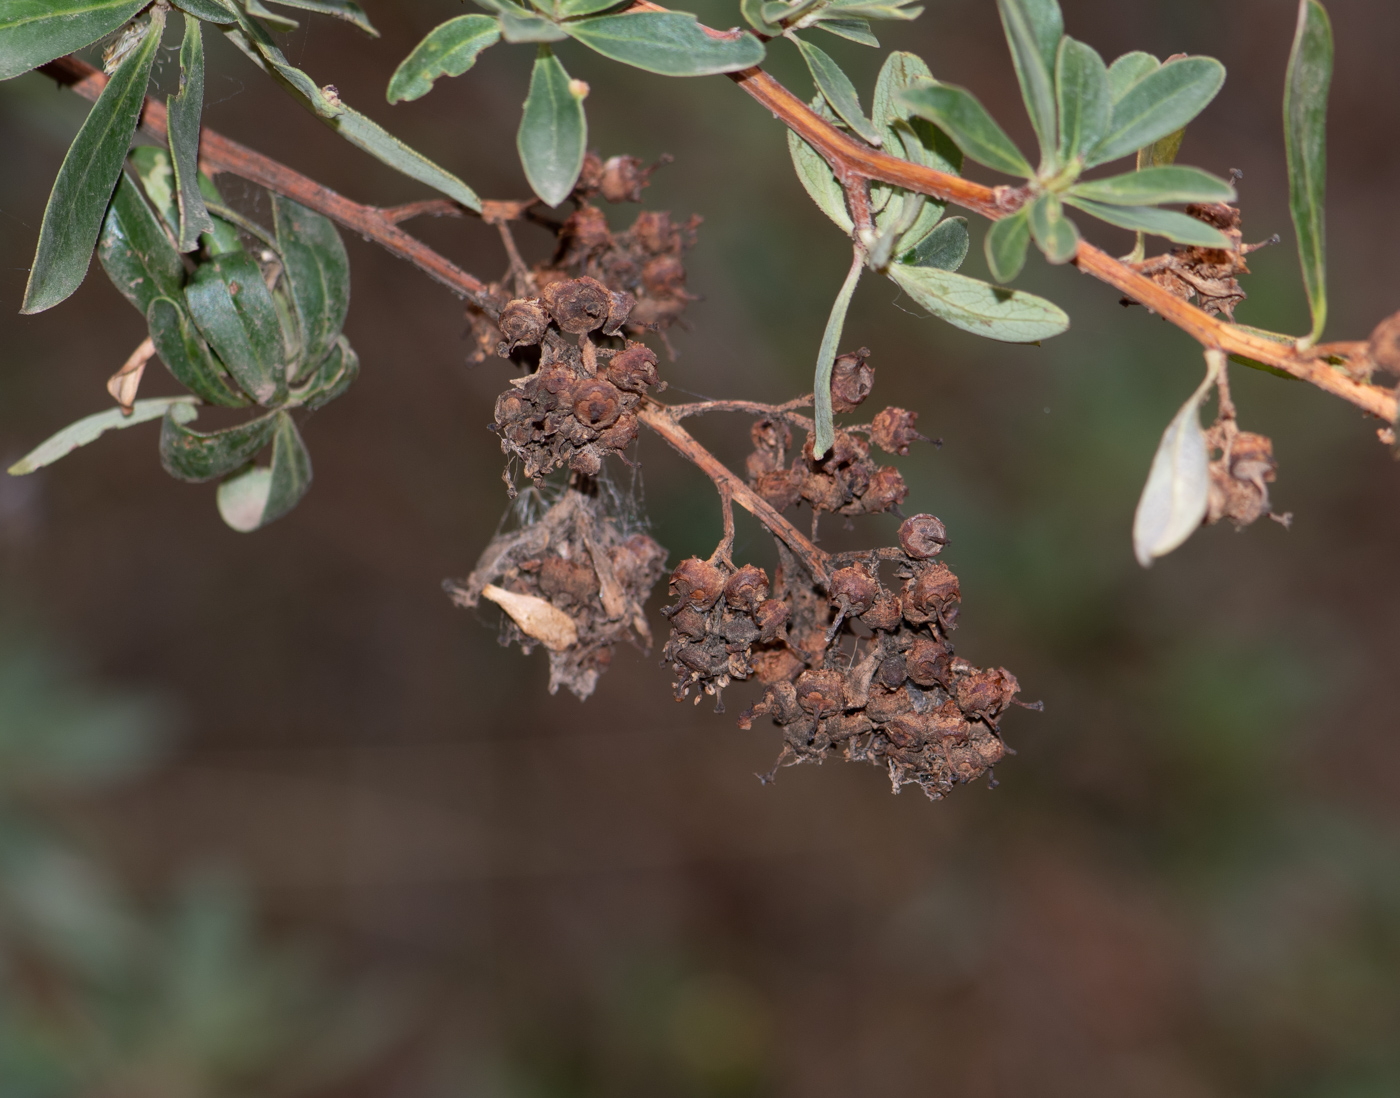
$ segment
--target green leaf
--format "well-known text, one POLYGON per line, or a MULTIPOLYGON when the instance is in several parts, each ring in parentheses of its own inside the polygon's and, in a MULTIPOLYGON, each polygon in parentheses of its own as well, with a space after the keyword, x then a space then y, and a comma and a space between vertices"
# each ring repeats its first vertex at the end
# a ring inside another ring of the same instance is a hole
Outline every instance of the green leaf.
POLYGON ((298 397, 299 404, 309 411, 317 410, 342 395, 358 377, 360 366, 358 357, 344 336, 340 336, 336 344, 321 363, 315 374, 298 397))
POLYGON ((764 57, 764 46, 752 34, 736 32, 733 37, 715 38, 706 33, 693 16, 687 13, 645 11, 602 16, 566 24, 562 27, 570 36, 604 56, 647 71, 669 76, 699 76, 737 71, 757 65, 764 57))
POLYGON ((1061 41, 1056 63, 1055 76, 1059 123, 1059 156, 1064 161, 1081 158, 1100 141, 1108 127, 1112 107, 1106 66, 1098 53, 1087 45, 1066 36, 1061 41))
POLYGON ((1108 73, 1110 100, 1115 105, 1140 80, 1160 67, 1160 61, 1153 55, 1140 51, 1134 51, 1119 57, 1109 66, 1108 73))
POLYGON ((880 43, 871 31, 869 22, 864 19, 851 18, 829 19, 823 18, 814 24, 815 28, 859 44, 878 48, 880 43))
POLYGON ((498 21, 489 15, 471 14, 452 19, 433 29, 400 65, 388 85, 387 98, 390 103, 415 100, 428 93, 436 79, 445 76, 460 76, 471 68, 481 52, 499 40, 500 32, 498 21))
POLYGON ((206 402, 217 405, 232 407, 246 406, 250 401, 232 383, 221 364, 196 329, 180 300, 162 296, 152 300, 147 311, 148 330, 157 354, 175 379, 206 402))
POLYGON ((831 401, 831 376, 846 317, 854 292, 864 268, 863 258, 858 251, 832 307, 819 349, 815 372, 814 391, 814 457, 819 461, 834 443, 833 411, 831 401))
POLYGON ((1186 125, 1212 101, 1225 80, 1225 67, 1213 58, 1194 56, 1168 62, 1139 79, 1114 106, 1108 132, 1086 159, 1086 166, 1091 167, 1128 155, 1186 125))
POLYGON ((968 157, 986 166, 1005 173, 1029 178, 1036 174, 1016 147, 973 95, 963 88, 933 82, 896 92, 895 100, 914 114, 939 126, 968 157))
POLYGON ((65 157, 48 200, 21 312, 30 315, 57 305, 73 293, 83 281, 144 102, 146 87, 164 26, 165 11, 155 9, 144 41, 121 62, 89 113, 65 157))
POLYGON ((1043 168, 1054 165, 1057 155, 1056 98, 1054 80, 1057 52, 1063 33, 1063 19, 1056 0, 996 0, 1025 103, 1041 148, 1043 168))
POLYGON ((122 172, 107 212, 97 246, 98 257, 108 276, 121 294, 144 315, 153 299, 161 295, 179 295, 186 278, 185 268, 162 226, 134 183, 122 172))
MULTIPOLYGON (((962 153, 936 126, 922 118, 906 118, 907 111, 896 99, 897 92, 932 78, 925 63, 912 53, 893 51, 886 59, 878 77, 872 102, 872 120, 880 130, 886 151, 916 164, 952 174, 959 174, 962 167, 962 153)), ((871 182, 871 197, 878 228, 884 229, 898 210, 892 197, 908 193, 889 185, 871 182)), ((924 206, 919 219, 897 246, 898 251, 906 250, 937 224, 945 205, 930 199, 924 206)))
POLYGON ((950 271, 958 270, 968 254, 970 243, 966 219, 962 217, 951 217, 942 221, 926 236, 900 258, 899 262, 905 265, 919 267, 932 267, 950 271))
POLYGON ((181 69, 180 92, 168 98, 168 138, 173 164, 179 213, 178 249, 182 252, 192 252, 198 247, 200 234, 214 231, 214 223, 206 208, 198 184, 198 159, 204 87, 204 60, 200 21, 186 14, 184 34, 180 54, 181 69))
POLYGON ((149 0, 5 0, 0 5, 0 80, 6 80, 89 45, 122 26, 144 7, 149 0))
POLYGON ((1209 447, 1200 426, 1198 410, 1216 376, 1213 369, 1202 384, 1180 409, 1165 431, 1153 460, 1134 518, 1133 537, 1135 554, 1142 567, 1149 567, 1154 558, 1165 555, 1181 545, 1201 524, 1207 513, 1210 483, 1209 468, 1209 447))
POLYGON ((558 206, 571 192, 581 170, 586 150, 587 126, 582 100, 586 92, 576 91, 566 71, 547 46, 541 44, 534 66, 517 139, 517 147, 527 179, 535 193, 551 207, 558 206))
POLYGON ((174 238, 178 236, 179 226, 178 201, 176 195, 173 164, 167 148, 143 145, 132 149, 128 158, 148 198, 174 238))
POLYGON ((1297 27, 1288 66, 1283 107, 1289 182, 1290 208, 1296 231, 1304 282, 1312 315, 1311 342, 1315 342, 1324 330, 1327 314, 1325 233, 1326 110, 1333 65, 1333 36, 1327 12, 1317 0, 1300 0, 1297 27))
POLYGON ((1074 257, 1080 238, 1077 227, 1065 217, 1059 200, 1053 193, 1041 196, 1030 205, 1028 216, 1032 238, 1051 264, 1064 264, 1074 257))
POLYGON ((557 0, 557 11, 560 18, 575 18, 600 13, 619 6, 626 0, 557 0))
POLYGON ((526 11, 508 0, 503 0, 498 4, 492 6, 496 8, 503 38, 506 42, 518 44, 525 43, 545 43, 564 40, 567 36, 564 30, 553 21, 540 15, 526 11))
POLYGON ((300 25, 297 20, 269 10, 258 0, 241 0, 243 7, 248 15, 264 21, 278 31, 289 32, 297 29, 300 25))
POLYGON ((245 253, 227 253, 201 264, 184 292, 188 308, 198 328, 242 390, 264 406, 280 405, 287 399, 286 352, 282 330, 272 298, 255 261, 245 253))
POLYGON ((782 27, 778 24, 768 22, 764 17, 763 10, 764 4, 763 0, 741 0, 741 13, 748 24, 760 33, 771 37, 775 37, 782 33, 782 27))
POLYGON ((379 32, 373 27, 363 9, 351 0, 268 0, 280 6, 300 9, 331 16, 353 24, 372 37, 379 37, 379 32))
POLYGON ((1024 208, 993 223, 988 230, 984 242, 984 251, 993 279, 1002 285, 1013 281, 1023 268, 1030 240, 1029 212, 1024 208))
POLYGON ((169 414, 182 424, 197 417, 197 399, 192 396, 180 396, 137 400, 130 415, 124 415, 120 408, 111 408, 84 418, 61 430, 8 469, 10 475, 17 476, 29 474, 60 459, 78 448, 94 441, 108 430, 125 428, 169 414))
POLYGON ((168 413, 163 421, 159 447, 162 466, 173 478, 192 483, 205 482, 228 474, 246 463, 270 441, 277 425, 277 417, 283 413, 273 412, 233 427, 207 433, 191 430, 168 413))
POLYGON ((1137 167, 1139 171, 1146 169, 1171 165, 1175 161, 1184 138, 1185 126, 1149 145, 1138 150, 1137 167))
POLYGON ((826 160, 793 131, 787 130, 789 150, 799 181, 819 208, 848 235, 854 230, 853 222, 846 208, 843 191, 826 160))
POLYGON ((1061 333, 1069 327, 1069 317, 1052 303, 1036 296, 1002 288, 959 274, 931 267, 914 267, 895 264, 887 268, 888 275, 911 297, 932 314, 963 330, 983 337, 1006 342, 1035 342, 1061 333))
POLYGON ((1232 202, 1236 196, 1234 187, 1226 181, 1196 168, 1184 166, 1153 167, 1102 179, 1078 183, 1068 190, 1068 194, 1093 201, 1117 205, 1155 205, 1165 203, 1209 203, 1232 202))
MULTIPOLYGON (((220 218, 213 217, 214 230, 201 238, 201 242, 210 255, 214 256, 243 250, 238 228, 233 224, 220 218)), ((206 204, 211 203, 221 206, 228 206, 213 181, 201 171, 197 178, 201 195, 206 204)))
POLYGON ((272 199, 275 230, 284 265, 284 273, 294 306, 302 344, 302 362, 309 368, 319 364, 335 344, 347 317, 350 293, 350 275, 348 257, 339 233, 329 219, 274 193, 272 199))
POLYGON ((240 532, 251 532, 268 524, 292 510, 308 491, 312 480, 312 469, 309 454, 291 417, 284 411, 276 414, 271 468, 252 466, 233 475, 220 484, 215 497, 221 517, 232 528, 240 532))
POLYGON ((915 19, 923 12, 924 8, 912 6, 912 0, 898 0, 892 3, 870 2, 866 0, 834 0, 816 15, 819 20, 825 21, 828 15, 843 19, 850 18, 909 21, 915 19))
POLYGON ((174 0, 174 5, 182 11, 199 19, 219 25, 235 24, 237 16, 220 0, 174 0))
POLYGON ((800 19, 822 5, 822 0, 769 0, 761 5, 761 17, 768 22, 788 27, 795 27, 800 19))
POLYGON ((1157 235, 1177 243, 1212 248, 1230 248, 1230 242, 1220 231, 1197 219, 1180 212, 1147 206, 1110 205, 1092 201, 1067 193, 1064 202, 1112 225, 1157 235))
POLYGON ((816 86, 835 112, 860 136, 870 144, 878 146, 883 143, 879 129, 863 114, 855 86, 837 64, 820 48, 794 36, 795 41, 807 65, 816 86))

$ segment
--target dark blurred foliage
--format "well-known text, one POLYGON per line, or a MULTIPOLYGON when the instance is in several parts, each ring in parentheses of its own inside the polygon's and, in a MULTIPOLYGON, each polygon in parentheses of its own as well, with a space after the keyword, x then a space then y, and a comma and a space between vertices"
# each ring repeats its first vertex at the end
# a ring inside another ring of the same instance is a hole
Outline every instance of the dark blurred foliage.
MULTIPOLYGON (((489 410, 508 373, 496 364, 467 368, 461 304, 411 268, 352 238, 354 301, 347 330, 365 365, 355 389, 306 425, 318 481, 296 513, 252 537, 222 527, 209 489, 172 483, 158 468, 154 431, 124 431, 28 480, 0 482, 4 580, 50 628, 80 644, 108 680, 178 700, 188 732, 168 767, 83 804, 79 817, 143 904, 158 905, 184 865, 212 858, 237 867, 257 888, 266 934, 317 934, 347 973, 416 987, 415 1021, 337 1095, 731 1095, 1370 1096, 1400 1091, 1400 733, 1394 713, 1400 470, 1356 411, 1302 385, 1234 368, 1242 427, 1272 435, 1281 467, 1273 498, 1295 524, 1207 530, 1146 573, 1128 544, 1132 510, 1160 431, 1203 372, 1190 340, 1094 283, 1033 259, 1023 283, 1068 308, 1075 327, 1041 348, 989 345, 914 314, 881 279, 861 287, 846 334, 877 366, 875 401, 920 409, 923 430, 944 440, 903 460, 913 506, 945 520, 964 598, 958 651, 979 664, 1006 664, 1047 710, 1010 716, 999 788, 969 787, 934 805, 857 766, 790 770, 762 788, 777 737, 671 701, 665 671, 624 651, 589 702, 545 694, 546 662, 496 647, 494 621, 450 608, 438 583, 469 570, 506 507, 489 410)), ((780 400, 803 389, 844 263, 845 244, 798 188, 778 125, 725 80, 669 81, 625 71, 565 42, 560 56, 586 82, 594 148, 678 160, 655 176, 647 204, 707 218, 688 266, 697 301, 666 377, 687 393, 780 400)), ((1295 5, 1273 0, 1064 1, 1068 29, 1111 57, 1132 48, 1213 53, 1231 70, 1224 93, 1188 133, 1182 159, 1220 173, 1240 167, 1246 239, 1286 238, 1253 258, 1241 321, 1301 332, 1307 318, 1287 216, 1279 101, 1295 5)), ((0 242, 4 252, 0 456, 18 456, 62 424, 106 405, 103 383, 145 332, 98 271, 64 307, 32 319, 15 316, 49 183, 86 105, 35 75, 0 88, 0 242)), ((1332 0, 1339 63, 1331 104, 1330 241, 1334 338, 1361 338, 1400 302, 1398 23, 1388 0, 1332 0)), ((382 41, 311 17, 287 40, 290 58, 493 198, 526 193, 513 145, 532 47, 502 46, 419 102, 389 109, 382 94, 392 68, 436 21, 470 8, 453 0, 367 4, 382 41)), ((420 198, 417 188, 341 144, 229 49, 212 44, 208 123, 363 201, 420 198)), ((972 87, 1018 138, 1029 135, 991 0, 955 0, 881 36, 926 57, 937 76, 972 87)), ((645 505, 673 560, 712 547, 719 511, 704 478, 643 437, 645 505)), ((505 258, 486 226, 447 220, 411 226, 476 273, 496 278, 505 258)), ((829 546, 888 543, 894 519, 824 529, 829 546)), ((727 460, 742 461, 748 425, 713 421, 696 429, 727 460)), ((829 49, 869 90, 879 57, 833 39, 829 49)), ((795 50, 773 44, 772 71, 809 95, 795 50)), ((738 558, 770 561, 759 530, 741 518, 738 558)), ((229 183, 243 209, 266 216, 266 197, 229 183)), ((738 10, 707 3, 704 17, 727 27, 738 10)))

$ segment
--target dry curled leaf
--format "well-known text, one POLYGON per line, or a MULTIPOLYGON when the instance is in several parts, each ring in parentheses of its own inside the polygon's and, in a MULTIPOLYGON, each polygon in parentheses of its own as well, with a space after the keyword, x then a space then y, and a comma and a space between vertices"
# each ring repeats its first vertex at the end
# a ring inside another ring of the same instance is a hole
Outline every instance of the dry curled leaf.
POLYGON ((552 651, 563 651, 578 641, 577 629, 572 619, 547 601, 537 596, 513 593, 489 583, 481 591, 482 596, 500 605, 524 633, 542 643, 552 651))

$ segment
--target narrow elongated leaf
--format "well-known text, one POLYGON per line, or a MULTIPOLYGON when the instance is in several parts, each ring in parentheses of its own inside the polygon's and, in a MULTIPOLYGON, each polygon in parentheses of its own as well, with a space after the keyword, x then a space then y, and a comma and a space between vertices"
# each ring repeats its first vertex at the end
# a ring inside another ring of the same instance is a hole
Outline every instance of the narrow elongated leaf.
POLYGON ((219 25, 236 23, 236 16, 223 0, 173 0, 174 6, 186 13, 199 19, 219 25))
POLYGON ((900 258, 901 264, 918 267, 932 267, 950 271, 957 270, 966 258, 971 245, 964 217, 951 217, 942 221, 926 236, 900 258))
POLYGON ((1283 105, 1289 182, 1290 208, 1296 231, 1304 282, 1312 315, 1311 341, 1316 341, 1323 331, 1327 316, 1325 230, 1326 112, 1333 65, 1333 36, 1327 13, 1318 0, 1301 0, 1296 31, 1288 68, 1283 105))
POLYGON ((10 475, 17 476, 29 474, 60 459, 78 448, 94 441, 108 430, 122 429, 170 414, 179 422, 188 422, 197 416, 197 399, 190 395, 136 400, 130 415, 125 415, 121 408, 114 407, 84 418, 61 430, 8 469, 10 475))
POLYGON ((1209 496, 1209 447, 1200 426, 1198 410, 1215 377, 1213 370, 1169 424, 1159 444, 1135 513, 1133 535, 1135 555, 1142 567, 1148 567, 1154 558, 1165 555, 1179 546, 1199 527, 1207 512, 1209 496))
POLYGON ((66 154, 47 204, 21 312, 28 314, 41 312, 62 302, 76 290, 85 277, 106 211, 134 132, 164 24, 164 10, 154 10, 144 41, 124 59, 106 85, 66 154))
POLYGON ((168 148, 142 145, 133 149, 127 159, 135 172, 147 197, 174 239, 179 236, 179 216, 173 166, 168 148))
POLYGON ((831 401, 831 376, 845 321, 853 295, 864 267, 863 259, 858 253, 833 304, 819 349, 814 379, 814 457, 820 460, 834 443, 833 411, 831 401))
POLYGON ((260 0, 241 0, 242 6, 248 15, 262 21, 277 31, 288 32, 298 29, 300 25, 297 20, 273 11, 265 7, 260 0))
POLYGON ((1154 55, 1141 51, 1133 51, 1117 58, 1108 68, 1108 78, 1111 103, 1116 104, 1125 95, 1130 88, 1145 76, 1159 68, 1161 63, 1154 55))
POLYGON ((998 283, 1003 285, 1013 281, 1023 268, 1030 241, 1029 210, 1024 208, 993 223, 986 235, 984 242, 984 251, 992 277, 998 283))
POLYGON ((820 48, 799 38, 794 38, 818 89, 835 112, 859 135, 872 145, 882 145, 881 131, 863 114, 855 87, 838 65, 820 48))
POLYGON ((198 246, 200 234, 213 231, 214 225, 205 205, 198 183, 198 158, 204 88, 204 59, 200 21, 186 14, 184 35, 180 53, 181 73, 179 94, 168 98, 168 136, 173 165, 179 213, 178 249, 182 252, 194 251, 198 246))
POLYGON ((481 52, 500 39, 499 21, 487 15, 471 14, 451 19, 432 30, 399 66, 390 81, 386 96, 390 103, 415 100, 430 91, 434 82, 442 76, 459 76, 470 69, 481 52))
POLYGON ((859 44, 878 48, 880 43, 871 31, 869 22, 865 19, 853 18, 822 18, 814 26, 818 29, 859 44))
POLYGON ((200 266, 184 292, 188 308, 198 328, 242 390, 264 406, 281 404, 287 399, 286 352, 281 326, 271 295, 254 260, 245 253, 230 253, 215 257, 200 266))
POLYGON ((1087 156, 1086 166, 1091 167, 1128 155, 1185 126, 1214 99, 1225 79, 1225 67, 1213 58, 1194 56, 1168 62, 1139 79, 1114 105, 1107 135, 1087 156))
POLYGON ((574 18, 601 13, 613 8, 619 7, 626 0, 557 0, 557 11, 560 18, 574 18))
POLYGON ((975 97, 965 89, 937 83, 928 83, 898 91, 894 99, 912 113, 939 126, 968 157, 986 166, 1005 173, 1030 178, 1035 172, 1009 138, 975 97))
POLYGON ((698 76, 737 71, 760 64, 765 52, 762 43, 750 33, 737 33, 732 37, 715 38, 705 32, 692 15, 686 13, 644 11, 602 16, 564 24, 563 28, 570 36, 604 56, 647 71, 669 76, 698 76))
MULTIPOLYGON (((825 11, 839 18, 856 18, 866 20, 910 21, 922 14, 924 7, 911 5, 910 0, 900 0, 896 3, 841 2, 837 0, 826 7, 825 11)), ((818 19, 822 19, 822 15, 818 14, 818 19)))
POLYGON ((1236 197, 1235 189, 1229 182, 1196 168, 1185 166, 1146 167, 1138 171, 1102 179, 1078 183, 1068 191, 1071 195, 1097 202, 1119 205, 1154 205, 1164 203, 1210 203, 1233 202, 1236 197))
POLYGON ((1053 264, 1064 264, 1074 257, 1080 238, 1077 227, 1064 216, 1060 201, 1053 194, 1045 194, 1029 205, 1028 216, 1030 229, 1033 238, 1049 262, 1053 264))
MULTIPOLYGON (((214 256, 243 250, 238 228, 231 223, 220 218, 213 217, 214 229, 200 240, 210 255, 214 256)), ((227 205, 217 187, 210 178, 201 172, 198 176, 198 186, 205 202, 223 206, 227 205)))
POLYGON ((249 398, 242 394, 230 379, 204 339, 200 336, 182 303, 169 297, 157 297, 152 300, 147 312, 148 330, 157 354, 177 381, 208 403, 231 407, 242 407, 250 403, 249 398))
POLYGON ((321 363, 317 371, 298 398, 300 405, 310 411, 317 410, 342 395, 359 375, 360 366, 358 357, 343 334, 321 363))
POLYGON ((1037 296, 1005 289, 959 274, 930 267, 914 267, 895 264, 887 268, 888 275, 912 298, 930 312, 958 328, 983 337, 1006 342, 1035 342, 1061 333, 1069 327, 1069 318, 1058 306, 1037 296))
POLYGON ((212 432, 199 432, 187 427, 169 414, 164 417, 160 440, 160 457, 163 468, 174 478, 191 483, 201 483, 226 475, 245 464, 272 439, 279 413, 273 412, 236 426, 212 432))
POLYGON ((312 480, 312 469, 309 454, 289 413, 276 413, 271 468, 252 466, 231 476, 219 486, 216 497, 221 516, 230 527, 241 532, 253 532, 291 511, 308 491, 312 480))
POLYGON ((548 47, 541 45, 535 62, 517 139, 517 146, 526 177, 535 193, 550 206, 557 206, 569 195, 581 170, 586 150, 587 128, 581 94, 576 91, 567 73, 548 47))
POLYGON ((5 0, 0 6, 0 80, 6 80, 91 44, 120 27, 144 7, 148 0, 5 0))
POLYGON ((1055 76, 1059 123, 1059 154, 1063 161, 1084 157, 1102 138, 1108 127, 1112 107, 1106 66, 1098 53, 1087 45, 1065 36, 1061 40, 1056 62, 1055 76))
POLYGON ((763 10, 764 4, 763 0, 741 0, 741 12, 746 22, 758 32, 774 38, 782 33, 782 28, 779 24, 771 23, 764 17, 763 10))
POLYGON ((1179 243, 1214 248, 1229 248, 1230 242, 1219 230, 1183 213, 1147 206, 1108 205, 1066 193, 1064 202, 1112 225, 1153 234, 1179 243))
POLYGON ((161 295, 180 295, 186 276, 185 268, 154 212, 146 202, 135 183, 122 172, 105 218, 97 247, 98 257, 108 276, 121 294, 144 315, 153 299, 161 295))
POLYGON ((350 0, 268 0, 282 7, 289 7, 327 15, 346 21, 373 37, 378 37, 379 33, 373 26, 360 5, 350 0))
MULTIPOLYGON (((936 126, 922 118, 908 118, 906 108, 896 100, 896 92, 932 79, 926 64, 913 53, 894 51, 886 58, 878 77, 872 101, 872 121, 880 129, 885 151, 914 163, 952 174, 959 174, 962 167, 962 153, 936 126)), ((871 199, 878 227, 883 230, 894 213, 892 196, 907 193, 890 185, 871 181, 871 199)), ((930 199, 924 206, 920 219, 899 244, 899 251, 909 248, 937 223, 944 210, 944 204, 930 199)))
POLYGON ((316 368, 335 344, 347 316, 350 293, 350 275, 348 257, 338 231, 329 219, 275 193, 272 197, 275 230, 284 265, 284 273, 294 306, 302 345, 302 360, 306 368, 316 368))
POLYGON ((843 190, 825 160, 790 129, 787 136, 790 153, 799 181, 818 207, 848 235, 853 231, 853 222, 846 208, 843 190))
POLYGON ((1055 162, 1058 148, 1054 76, 1056 55, 1063 32, 1063 19, 1056 0, 996 0, 1027 109, 1039 141, 1044 164, 1050 165, 1055 162))

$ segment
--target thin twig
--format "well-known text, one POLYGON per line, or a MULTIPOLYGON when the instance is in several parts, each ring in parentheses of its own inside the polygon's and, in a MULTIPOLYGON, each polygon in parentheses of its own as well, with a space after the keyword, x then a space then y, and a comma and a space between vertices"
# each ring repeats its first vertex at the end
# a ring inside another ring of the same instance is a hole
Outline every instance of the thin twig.
POLYGON ((666 406, 667 413, 676 420, 714 412, 733 412, 758 416, 777 417, 809 423, 807 418, 791 414, 797 409, 812 406, 813 396, 809 394, 778 405, 742 400, 723 400, 703 401, 666 406))
POLYGON ((396 225, 402 222, 419 216, 448 217, 462 217, 471 212, 464 206, 454 200, 443 198, 436 198, 407 203, 391 207, 381 207, 376 210, 384 220, 396 225))
POLYGON ((508 257, 510 268, 515 286, 515 292, 518 299, 530 296, 533 291, 531 275, 518 250, 507 222, 501 219, 496 225, 508 257))
POLYGON ((721 505, 723 530, 721 541, 710 558, 711 564, 717 561, 733 568, 732 552, 735 538, 735 526, 732 503, 733 501, 732 492, 727 482, 721 481, 715 484, 721 505))

